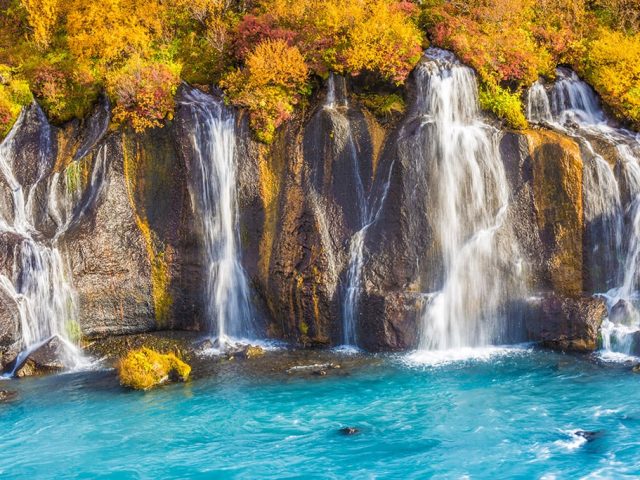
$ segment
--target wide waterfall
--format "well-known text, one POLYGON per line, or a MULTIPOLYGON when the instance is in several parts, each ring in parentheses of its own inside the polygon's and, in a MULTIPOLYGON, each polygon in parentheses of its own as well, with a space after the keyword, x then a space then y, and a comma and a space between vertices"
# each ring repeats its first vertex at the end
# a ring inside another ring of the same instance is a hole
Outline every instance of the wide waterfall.
POLYGON ((190 139, 194 150, 193 167, 194 175, 191 195, 201 224, 205 255, 206 280, 205 299, 206 314, 212 332, 216 334, 219 344, 224 346, 233 339, 250 338, 255 336, 254 316, 249 299, 249 289, 245 273, 241 265, 238 250, 239 239, 236 191, 236 139, 234 114, 224 106, 223 102, 194 89, 187 91, 181 103, 188 108, 194 121, 194 128, 190 139))
POLYGON ((423 315, 420 345, 421 350, 439 350, 488 345, 502 340, 506 325, 506 308, 513 286, 517 284, 519 275, 518 247, 508 234, 506 220, 510 194, 498 146, 500 133, 482 121, 478 108, 476 79, 472 70, 462 64, 450 53, 430 48, 427 52, 428 62, 423 63, 416 72, 418 87, 418 110, 423 120, 424 138, 423 153, 429 178, 430 190, 426 213, 430 218, 436 241, 440 246, 444 275, 441 288, 431 295, 423 315))
POLYGON ((556 82, 548 87, 538 80, 530 90, 528 100, 529 121, 543 124, 575 138, 580 144, 585 163, 583 177, 584 216, 586 228, 586 239, 588 243, 587 262, 592 290, 606 298, 610 318, 604 322, 602 329, 603 347, 607 350, 613 350, 624 353, 631 353, 633 346, 632 337, 640 328, 640 316, 638 312, 638 262, 640 255, 640 143, 637 135, 618 126, 605 115, 596 93, 572 71, 559 67, 556 82), (609 154, 604 157, 606 150, 602 145, 608 146, 609 154))
POLYGON ((48 181, 46 177, 47 156, 50 152, 52 139, 50 130, 43 112, 38 107, 34 107, 44 130, 40 136, 39 152, 40 156, 37 175, 31 185, 22 185, 17 174, 15 134, 28 119, 24 111, 11 132, 0 146, 0 179, 11 191, 11 204, 0 205, 0 234, 15 239, 13 270, 11 275, 0 274, 0 287, 17 303, 20 319, 21 343, 20 348, 22 352, 17 361, 16 366, 32 351, 53 338, 59 339, 58 358, 66 368, 78 367, 83 361, 81 351, 73 342, 79 334, 77 303, 68 267, 58 246, 58 241, 70 222, 72 198, 75 192, 70 192, 65 178, 59 186, 59 176, 55 175, 48 181), (49 238, 37 228, 37 190, 44 186, 48 191, 47 213, 56 220, 57 228, 53 238, 49 238), (61 195, 58 191, 59 187, 64 191, 61 195))

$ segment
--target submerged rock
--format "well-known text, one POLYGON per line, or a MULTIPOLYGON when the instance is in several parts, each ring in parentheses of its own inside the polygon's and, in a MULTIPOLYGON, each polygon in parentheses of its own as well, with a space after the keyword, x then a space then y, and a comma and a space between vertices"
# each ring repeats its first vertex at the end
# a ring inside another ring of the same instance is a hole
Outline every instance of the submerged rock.
POLYGON ((8 403, 13 401, 17 399, 18 397, 18 392, 14 391, 0 390, 0 403, 8 403))
POLYGON ((600 430, 596 431, 589 431, 579 430, 575 432, 575 435, 579 436, 585 439, 589 442, 593 441, 602 436, 604 432, 600 430))
POLYGON ((147 390, 172 381, 188 381, 191 370, 191 367, 177 357, 172 353, 162 354, 148 348, 144 347, 140 349, 131 351, 120 362, 118 368, 120 383, 124 386, 138 390, 147 390))
POLYGON ((601 298, 591 297, 581 297, 573 298, 560 296, 556 294, 550 294, 539 299, 535 313, 530 314, 526 320, 526 326, 529 339, 540 343, 545 347, 557 350, 579 352, 590 352, 596 350, 600 326, 607 314, 605 302, 601 298))
POLYGON ((327 376, 327 371, 341 368, 340 364, 330 363, 324 363, 322 364, 298 365, 290 368, 286 370, 286 373, 290 375, 293 374, 309 374, 319 376, 327 376))

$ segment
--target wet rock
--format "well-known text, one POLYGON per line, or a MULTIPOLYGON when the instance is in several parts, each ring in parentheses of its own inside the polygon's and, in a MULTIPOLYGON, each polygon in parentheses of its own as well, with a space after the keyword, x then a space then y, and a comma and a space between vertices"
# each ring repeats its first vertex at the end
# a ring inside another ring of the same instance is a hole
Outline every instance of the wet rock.
POLYGON ((0 403, 9 403, 14 401, 17 400, 18 396, 18 392, 14 391, 2 390, 0 390, 0 403))
POLYGON ((356 427, 344 427, 338 430, 338 431, 341 435, 348 436, 352 436, 361 433, 360 429, 356 427))
POLYGON ((575 432, 575 435, 579 436, 587 440, 587 442, 591 442, 603 436, 604 432, 600 430, 596 431, 589 431, 579 430, 575 432))
POLYGON ((19 354, 20 330, 20 314, 16 302, 4 289, 0 288, 0 370, 13 360, 19 354))
POLYGON ((629 302, 627 300, 621 299, 612 307, 609 313, 609 319, 612 323, 627 325, 634 325, 638 323, 640 319, 640 316, 634 306, 629 302))
POLYGON ((605 301, 600 298, 592 297, 563 297, 556 294, 548 294, 538 299, 526 318, 526 329, 530 340, 539 342, 544 346, 555 350, 579 352, 590 352, 596 349, 600 326, 607 314, 605 301))
POLYGON ((584 289, 583 280, 583 206, 582 187, 583 163, 579 147, 574 141, 562 135, 548 131, 537 130, 526 133, 532 162, 534 206, 538 228, 543 247, 543 252, 546 275, 546 287, 559 295, 568 296, 579 296, 584 289))
POLYGON ((18 355, 15 360, 6 366, 5 373, 13 372, 15 377, 21 378, 24 377, 49 374, 61 371, 66 367, 62 360, 67 353, 67 348, 58 336, 54 336, 37 347, 26 355, 24 354, 18 355))
POLYGON ((302 365, 293 366, 286 370, 286 373, 290 375, 297 374, 311 375, 320 376, 326 376, 329 370, 339 369, 342 367, 338 364, 332 363, 326 363, 322 364, 318 364, 302 365))
POLYGON ((424 295, 407 292, 391 292, 376 294, 370 291, 364 293, 360 309, 361 313, 359 342, 361 346, 370 351, 400 351, 416 347, 419 336, 418 331, 418 326, 420 322, 420 315, 425 305, 424 295))
POLYGON ((202 308, 199 258, 196 236, 185 234, 191 221, 188 211, 188 195, 183 171, 170 136, 153 130, 141 135, 111 135, 97 145, 91 152, 94 169, 101 154, 106 156, 102 183, 91 188, 99 189, 92 204, 87 207, 88 214, 65 236, 62 242, 69 257, 81 309, 80 323, 84 334, 92 338, 152 331, 164 328, 198 329, 202 308))
POLYGON ((230 347, 226 354, 228 358, 239 357, 237 358, 253 359, 262 356, 266 353, 263 348, 259 346, 249 345, 237 345, 230 347))

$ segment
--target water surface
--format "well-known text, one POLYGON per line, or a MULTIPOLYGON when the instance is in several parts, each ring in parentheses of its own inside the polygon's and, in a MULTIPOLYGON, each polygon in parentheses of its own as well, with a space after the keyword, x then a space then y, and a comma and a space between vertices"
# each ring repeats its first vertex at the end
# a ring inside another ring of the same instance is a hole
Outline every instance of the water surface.
POLYGON ((216 375, 144 393, 125 391, 118 386, 112 372, 97 372, 1 382, 0 388, 19 390, 19 400, 0 407, 1 478, 407 478, 631 478, 640 474, 640 377, 624 365, 545 352, 490 350, 473 360, 438 362, 432 358, 402 357, 372 357, 358 366, 330 372, 327 376, 295 375, 237 367, 219 369, 216 375), (359 427, 361 434, 343 437, 337 430, 345 426, 359 427), (591 442, 575 434, 578 429, 597 433, 591 442))

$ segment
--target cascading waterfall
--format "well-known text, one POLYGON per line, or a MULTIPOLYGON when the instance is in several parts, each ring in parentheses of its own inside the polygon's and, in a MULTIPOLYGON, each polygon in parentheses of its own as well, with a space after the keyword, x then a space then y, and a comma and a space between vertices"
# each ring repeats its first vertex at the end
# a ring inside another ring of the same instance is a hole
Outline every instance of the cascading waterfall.
POLYGON ((440 290, 431 295, 423 315, 423 324, 419 346, 421 350, 445 350, 488 345, 500 341, 505 330, 506 307, 512 287, 519 277, 518 246, 507 234, 506 219, 510 192, 498 148, 499 132, 482 121, 478 110, 477 85, 473 71, 459 62, 451 53, 429 48, 426 55, 429 61, 421 65, 416 72, 418 88, 418 112, 423 118, 422 128, 426 130, 424 146, 431 191, 427 207, 436 239, 440 246, 444 271, 444 280, 440 290))
POLYGON ((206 260, 206 289, 205 293, 206 313, 211 329, 217 336, 218 343, 222 346, 227 345, 234 339, 251 338, 255 336, 254 316, 249 299, 249 290, 247 280, 239 259, 238 246, 239 240, 236 198, 235 118, 232 112, 223 106, 223 102, 194 89, 186 93, 181 103, 189 108, 194 122, 194 128, 190 139, 194 150, 193 167, 195 175, 192 196, 201 222, 206 260))
POLYGON ((350 240, 348 265, 346 271, 346 282, 343 290, 342 315, 342 337, 341 342, 344 347, 358 347, 357 325, 362 284, 362 272, 364 264, 364 246, 367 230, 378 218, 388 190, 389 183, 388 178, 380 195, 376 196, 373 191, 366 192, 365 184, 360 166, 360 156, 351 129, 350 122, 344 112, 348 111, 349 105, 346 96, 336 94, 335 79, 334 74, 329 74, 328 87, 324 108, 332 112, 334 121, 342 123, 347 134, 345 147, 348 151, 348 155, 351 162, 352 173, 355 183, 359 228, 350 240))
POLYGON ((607 350, 630 354, 633 348, 632 335, 640 329, 640 316, 637 311, 638 291, 638 262, 640 255, 640 144, 636 135, 626 130, 612 126, 602 109, 596 93, 573 72, 564 68, 558 68, 556 84, 546 89, 540 80, 534 84, 529 92, 527 109, 530 121, 547 125, 554 129, 573 137, 580 143, 585 161, 583 187, 584 217, 591 249, 589 263, 595 291, 606 299, 609 311, 609 319, 604 322, 602 329, 603 347, 607 350), (615 147, 615 166, 597 154, 593 144, 594 139, 615 147))
MULTIPOLYGON (((32 351, 56 336, 60 341, 59 359, 66 368, 79 367, 84 361, 81 350, 71 341, 78 332, 76 295, 72 285, 70 273, 58 247, 58 239, 65 229, 66 224, 59 224, 54 237, 49 241, 37 230, 34 205, 37 187, 45 180, 46 157, 50 149, 51 135, 49 131, 44 131, 41 136, 39 171, 35 182, 28 189, 21 185, 14 171, 15 134, 27 117, 23 112, 11 132, 0 146, 0 175, 11 191, 12 205, 0 205, 0 232, 21 239, 16 245, 13 271, 11 277, 0 273, 0 285, 16 302, 20 317, 22 352, 17 360, 16 365, 32 351)), ((47 186, 50 192, 57 188, 57 176, 47 186)), ((42 125, 48 125, 42 111, 38 109, 42 125)), ((55 219, 51 205, 48 209, 55 219)))

